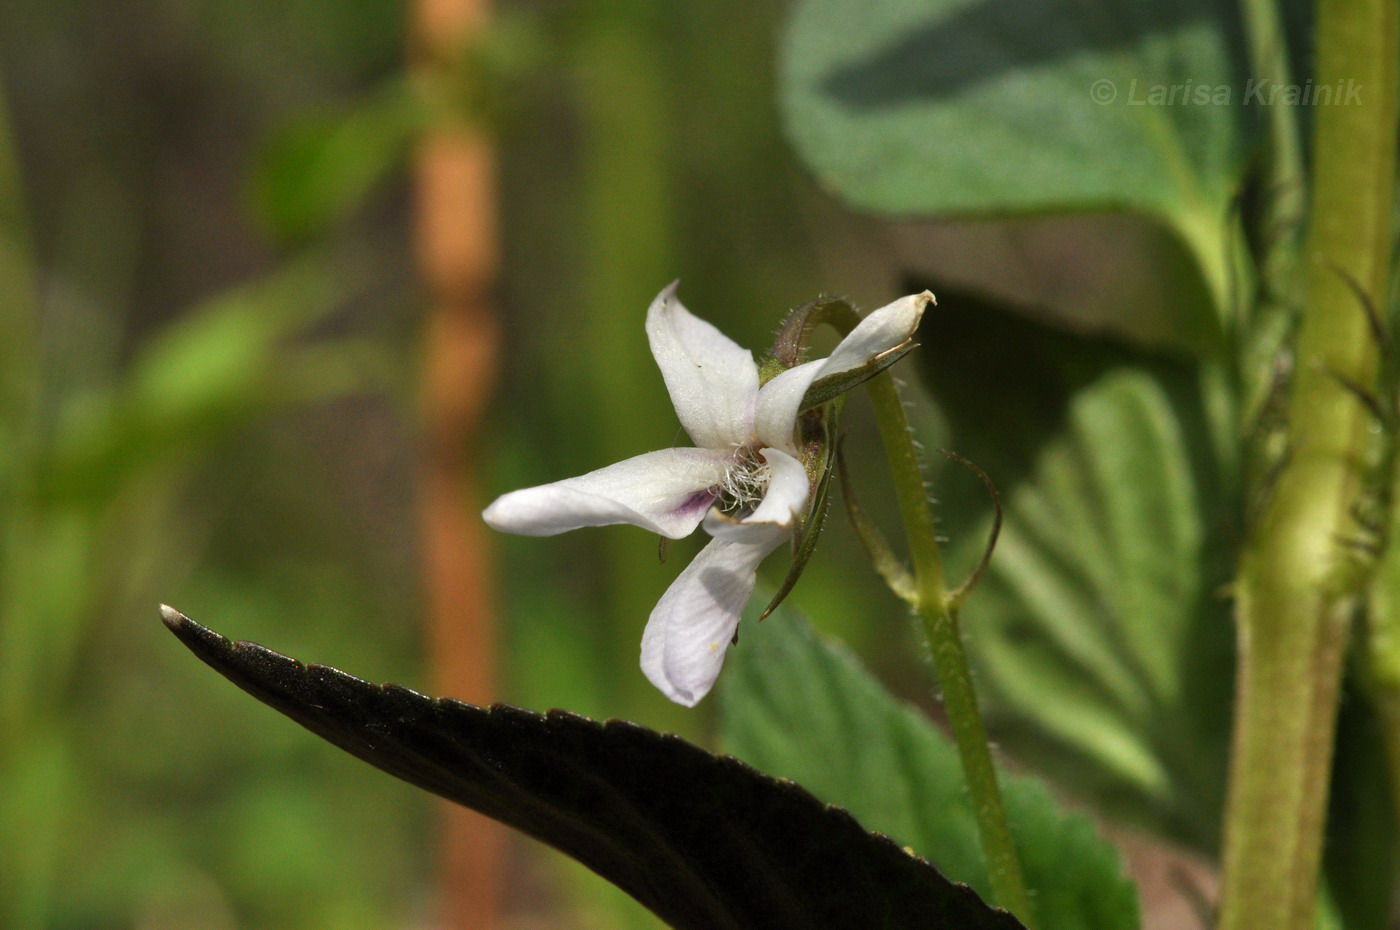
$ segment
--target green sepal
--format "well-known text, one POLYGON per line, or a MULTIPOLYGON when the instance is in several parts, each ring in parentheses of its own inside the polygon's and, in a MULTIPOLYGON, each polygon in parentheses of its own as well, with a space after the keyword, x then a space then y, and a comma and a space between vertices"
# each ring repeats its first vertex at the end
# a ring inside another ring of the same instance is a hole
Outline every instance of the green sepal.
POLYGON ((914 578, 902 560, 896 553, 880 529, 861 507, 843 455, 838 448, 837 453, 837 464, 842 491, 842 496, 850 522, 877 573, 895 595, 913 606, 918 598, 914 578))
MULTIPOLYGON (((850 302, 843 298, 819 297, 790 311, 776 337, 772 352, 761 370, 775 369, 774 374, 802 363, 810 333, 825 322, 845 337, 859 324, 861 317, 850 302)), ((806 412, 832 401, 888 368, 914 348, 915 344, 911 339, 872 358, 863 366, 819 379, 812 384, 804 395, 799 409, 806 412)))
POLYGON ((793 556, 790 568, 771 601, 759 616, 760 622, 777 609, 797 583, 814 551, 826 518, 830 480, 835 467, 837 446, 836 436, 843 399, 838 400, 802 415, 799 420, 801 458, 808 470, 809 481, 814 489, 802 518, 793 534, 793 556))
POLYGON ((917 344, 911 339, 873 357, 865 365, 819 379, 809 386, 799 406, 801 410, 812 409, 843 395, 864 382, 886 370, 910 352, 917 344))
POLYGON ((860 321, 859 315, 852 304, 844 298, 819 297, 790 311, 780 328, 775 340, 772 355, 785 369, 794 367, 803 361, 808 340, 812 331, 819 325, 826 322, 843 335, 848 334, 860 321))

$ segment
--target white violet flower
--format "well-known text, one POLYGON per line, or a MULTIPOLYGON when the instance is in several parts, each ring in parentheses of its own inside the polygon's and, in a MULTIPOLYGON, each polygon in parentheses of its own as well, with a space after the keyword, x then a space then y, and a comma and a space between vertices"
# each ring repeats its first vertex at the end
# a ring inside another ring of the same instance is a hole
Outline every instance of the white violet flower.
POLYGON ((498 530, 534 536, 552 535, 582 527, 629 523, 673 539, 685 537, 702 524, 713 539, 677 577, 650 615, 642 640, 641 666, 648 679, 673 701, 692 707, 710 691, 755 585, 758 565, 792 535, 807 507, 812 488, 794 436, 807 388, 820 379, 868 368, 880 357, 910 342, 925 307, 934 301, 928 292, 903 298, 867 315, 827 358, 795 365, 760 385, 760 372, 751 353, 687 310, 675 296, 675 282, 653 300, 645 320, 649 342, 679 419, 696 446, 649 452, 581 476, 504 494, 483 511, 484 520, 498 530))

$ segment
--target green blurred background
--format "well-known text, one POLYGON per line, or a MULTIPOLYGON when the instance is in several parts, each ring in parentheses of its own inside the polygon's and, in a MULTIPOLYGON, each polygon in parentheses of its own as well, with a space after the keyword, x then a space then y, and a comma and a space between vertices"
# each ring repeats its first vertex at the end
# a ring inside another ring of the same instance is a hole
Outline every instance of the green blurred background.
MULTIPOLYGON (((372 928, 432 925, 434 808, 426 797, 348 758, 242 695, 188 655, 157 622, 156 604, 165 601, 227 634, 365 676, 427 689, 414 502, 417 379, 425 301, 414 279, 405 145, 418 124, 404 75, 405 8, 388 0, 20 2, 7 8, 0 34, 0 776, 0 926, 11 928, 175 927, 372 928)), ((500 6, 496 25, 466 57, 460 88, 499 146, 503 268, 499 305, 506 337, 483 457, 487 494, 563 477, 677 441, 677 428, 641 329, 648 301, 677 276, 687 305, 747 345, 763 347, 787 308, 826 291, 873 307, 898 295, 882 232, 819 193, 785 145, 772 97, 777 1, 682 4, 587 0, 500 6)), ((659 568, 653 538, 624 527, 540 540, 498 538, 506 701, 623 717, 708 740, 711 712, 669 706, 636 669, 644 617, 694 545, 688 540, 659 568)), ((903 617, 837 525, 793 598, 822 628, 839 634, 896 681, 914 669, 903 617)), ((654 926, 610 890, 522 840, 510 859, 515 927, 654 926)), ((848 444, 858 452, 869 436, 857 411, 848 444)))

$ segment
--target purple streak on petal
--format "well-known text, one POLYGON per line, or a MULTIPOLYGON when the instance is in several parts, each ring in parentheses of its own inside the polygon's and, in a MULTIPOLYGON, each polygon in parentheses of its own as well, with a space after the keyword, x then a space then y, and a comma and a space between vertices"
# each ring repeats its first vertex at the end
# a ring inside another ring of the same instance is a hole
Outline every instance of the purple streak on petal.
POLYGON ((674 509, 673 513, 679 516, 693 516, 707 511, 719 495, 717 489, 712 488, 694 492, 674 509))

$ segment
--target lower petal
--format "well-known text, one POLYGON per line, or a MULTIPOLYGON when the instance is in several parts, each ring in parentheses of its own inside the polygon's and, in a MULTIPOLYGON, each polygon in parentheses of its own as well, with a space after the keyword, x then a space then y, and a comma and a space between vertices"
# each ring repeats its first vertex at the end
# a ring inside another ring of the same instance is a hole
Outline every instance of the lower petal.
POLYGON ((770 479, 764 499, 751 515, 745 519, 745 523, 769 523, 784 527, 791 527, 800 519, 806 505, 810 489, 808 474, 802 462, 778 448, 764 448, 760 453, 770 468, 770 479))
POLYGON ((750 542, 756 539, 766 539, 771 528, 792 529, 801 518, 805 510, 810 490, 806 469, 799 460, 774 447, 768 447, 759 452, 771 470, 764 498, 756 509, 749 515, 736 519, 713 507, 703 520, 704 529, 713 537, 728 542, 750 542))
POLYGON ((712 489, 722 480, 731 458, 724 452, 695 448, 678 448, 647 453, 578 477, 509 493, 497 499, 482 514, 487 523, 499 530, 533 536, 553 535, 581 527, 624 523, 636 525, 675 540, 690 534, 698 526, 716 495, 712 489))
POLYGON ((641 666, 648 679, 670 699, 685 706, 694 706, 710 691, 722 667, 726 653, 756 582, 756 567, 788 538, 789 532, 775 528, 763 533, 756 526, 748 542, 711 541, 674 581, 651 614, 642 641, 641 666))

